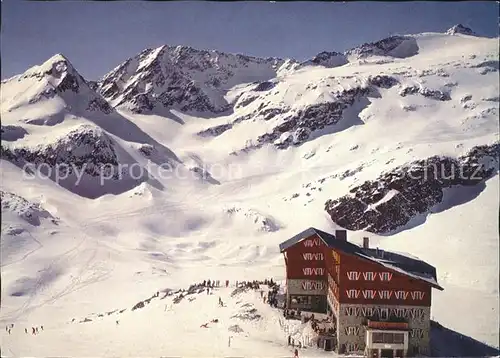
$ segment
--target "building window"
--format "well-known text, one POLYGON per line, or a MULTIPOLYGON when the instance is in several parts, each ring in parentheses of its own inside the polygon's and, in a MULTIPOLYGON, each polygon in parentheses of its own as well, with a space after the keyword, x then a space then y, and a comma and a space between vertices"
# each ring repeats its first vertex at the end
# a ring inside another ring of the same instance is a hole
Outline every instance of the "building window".
POLYGON ((403 344, 404 342, 404 334, 402 333, 389 333, 377 332, 373 332, 372 335, 372 339, 373 343, 399 344, 403 344))
POLYGON ((299 306, 309 306, 312 304, 312 300, 311 296, 290 296, 290 297, 292 304, 299 306))
POLYGON ((384 343, 383 340, 383 333, 379 332, 374 332, 372 335, 372 339, 373 343, 384 343))
POLYGON ((404 342, 404 334, 400 333, 395 333, 394 336, 394 343, 399 344, 403 344, 404 342))

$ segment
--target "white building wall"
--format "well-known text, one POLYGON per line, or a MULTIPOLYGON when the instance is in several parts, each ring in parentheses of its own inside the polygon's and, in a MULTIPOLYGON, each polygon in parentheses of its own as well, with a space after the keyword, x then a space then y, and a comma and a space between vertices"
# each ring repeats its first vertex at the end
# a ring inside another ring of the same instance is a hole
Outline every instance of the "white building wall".
POLYGON ((417 346, 421 354, 426 354, 429 352, 430 338, 430 307, 412 306, 377 305, 355 304, 341 304, 340 306, 337 332, 339 348, 343 344, 347 345, 348 350, 354 352, 363 352, 366 345, 366 329, 363 323, 366 319, 364 318, 370 316, 375 312, 379 314, 383 317, 396 316, 400 316, 406 319, 409 325, 408 340, 409 353, 412 353, 412 346, 417 346))

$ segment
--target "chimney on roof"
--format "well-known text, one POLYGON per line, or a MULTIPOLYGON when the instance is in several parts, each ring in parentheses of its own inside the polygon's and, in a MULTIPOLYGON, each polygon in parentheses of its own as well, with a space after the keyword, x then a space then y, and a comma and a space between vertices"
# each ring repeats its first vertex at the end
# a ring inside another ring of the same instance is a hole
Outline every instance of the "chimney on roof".
POLYGON ((369 249, 369 237, 363 237, 363 248, 365 249, 369 249))
POLYGON ((335 238, 338 240, 347 241, 347 234, 346 230, 335 230, 335 238))

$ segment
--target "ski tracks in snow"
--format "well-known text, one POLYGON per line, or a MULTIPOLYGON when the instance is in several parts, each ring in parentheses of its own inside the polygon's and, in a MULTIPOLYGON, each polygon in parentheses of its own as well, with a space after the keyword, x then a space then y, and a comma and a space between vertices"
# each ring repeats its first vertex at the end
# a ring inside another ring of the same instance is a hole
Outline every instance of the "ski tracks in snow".
POLYGON ((91 238, 85 233, 85 227, 69 227, 70 231, 78 233, 81 237, 78 243, 70 249, 54 258, 44 269, 39 271, 35 284, 28 297, 21 307, 5 314, 0 321, 16 322, 22 316, 27 314, 32 311, 45 305, 52 304, 61 298, 93 283, 99 282, 110 275, 112 269, 101 267, 96 263, 96 259, 100 251, 100 244, 98 238, 93 243, 91 238), (85 256, 87 257, 79 267, 77 274, 73 277, 68 285, 54 293, 48 298, 34 305, 35 299, 44 291, 47 289, 49 284, 57 281, 58 272, 62 271, 76 262, 80 261, 85 256), (47 277, 51 275, 55 275, 57 280, 47 282, 47 277))

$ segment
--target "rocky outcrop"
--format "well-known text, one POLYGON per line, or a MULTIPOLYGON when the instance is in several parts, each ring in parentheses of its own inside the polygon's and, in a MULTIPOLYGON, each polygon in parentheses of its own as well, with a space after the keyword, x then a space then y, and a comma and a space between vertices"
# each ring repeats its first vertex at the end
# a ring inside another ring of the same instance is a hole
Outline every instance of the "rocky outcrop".
POLYGON ((113 112, 113 108, 111 107, 107 101, 100 97, 95 97, 89 101, 88 107, 86 109, 89 111, 94 111, 101 112, 107 114, 109 114, 113 112))
POLYGON ((362 184, 351 189, 349 194, 334 200, 328 200, 325 204, 325 209, 335 223, 348 230, 364 230, 375 233, 389 233, 409 223, 410 220, 420 214, 425 214, 435 205, 441 202, 443 198, 443 189, 458 185, 469 186, 483 182, 497 173, 500 151, 500 143, 495 145, 474 147, 468 154, 458 158, 442 157, 437 156, 413 162, 383 174, 373 181, 367 181, 362 184))
POLYGON ((331 125, 338 123, 342 118, 343 113, 346 108, 353 105, 355 101, 369 93, 369 87, 365 86, 361 86, 342 91, 336 95, 336 101, 312 105, 298 111, 289 117, 285 118, 284 122, 275 127, 270 133, 265 133, 257 138, 258 145, 269 143, 273 143, 277 148, 284 149, 292 145, 299 145, 307 141, 312 133, 331 125))
POLYGON ((224 124, 208 128, 208 129, 198 132, 197 135, 203 137, 213 137, 218 136, 233 127, 233 123, 227 123, 229 124, 224 124))
POLYGON ((434 90, 420 86, 415 85, 411 86, 406 86, 402 88, 399 93, 401 97, 405 97, 405 96, 418 94, 431 99, 442 101, 446 101, 451 100, 450 94, 448 92, 444 92, 439 90, 434 90))
POLYGON ((366 43, 360 46, 345 52, 345 55, 349 57, 351 56, 359 59, 363 59, 372 56, 386 56, 398 58, 404 58, 413 56, 418 53, 419 49, 416 39, 410 36, 392 36, 373 43, 366 43))
POLYGON ((83 169, 86 174, 95 176, 112 171, 117 178, 119 173, 115 170, 118 162, 113 143, 108 135, 98 128, 90 125, 83 125, 78 128, 73 130, 53 143, 31 147, 1 146, 1 158, 20 165, 27 163, 31 163, 34 167, 42 167, 53 172, 50 168, 55 169, 61 177, 72 173, 77 169, 83 169))
POLYGON ((260 82, 254 89, 253 87, 253 91, 260 92, 268 91, 275 87, 276 83, 271 81, 262 81, 264 82, 260 82))
POLYGON ((20 196, 13 193, 0 190, 1 209, 3 213, 9 211, 17 215, 25 221, 34 226, 39 226, 42 219, 50 220, 53 224, 58 224, 58 219, 53 216, 38 203, 31 202, 20 196))
POLYGON ((399 84, 399 81, 395 78, 391 76, 385 75, 375 75, 377 76, 372 76, 368 79, 370 84, 376 87, 387 89, 391 88, 399 84))
POLYGON ((476 34, 472 29, 461 24, 456 24, 458 25, 455 25, 446 31, 447 36, 448 35, 463 34, 463 35, 476 36, 476 34))
POLYGON ((335 52, 336 51, 330 52, 325 51, 318 54, 310 60, 307 61, 301 64, 305 66, 310 65, 323 66, 328 68, 332 68, 342 66, 348 63, 348 59, 343 53, 335 52))
POLYGON ((197 133, 198 136, 205 137, 216 137, 230 129, 236 124, 251 119, 268 121, 281 114, 285 113, 291 109, 287 107, 273 107, 267 108, 264 106, 260 106, 256 113, 251 113, 237 118, 230 123, 219 125, 212 127, 206 129, 197 133))

